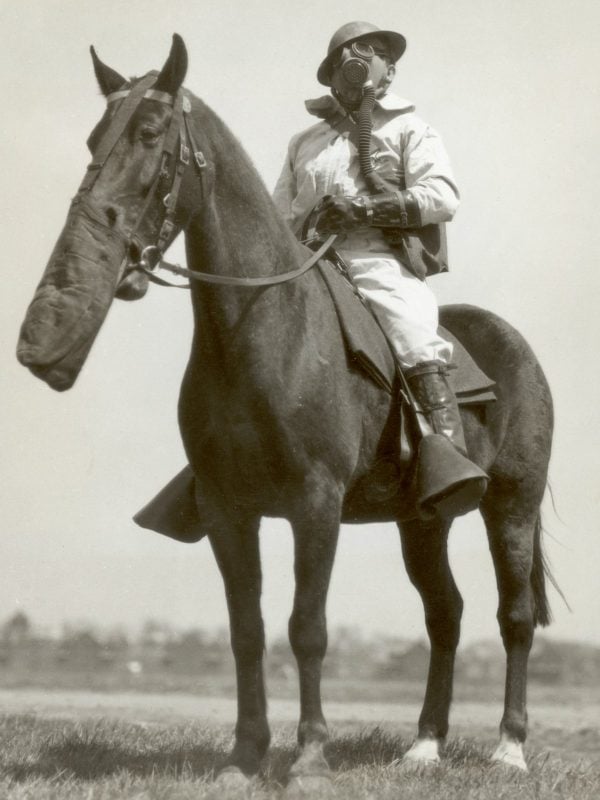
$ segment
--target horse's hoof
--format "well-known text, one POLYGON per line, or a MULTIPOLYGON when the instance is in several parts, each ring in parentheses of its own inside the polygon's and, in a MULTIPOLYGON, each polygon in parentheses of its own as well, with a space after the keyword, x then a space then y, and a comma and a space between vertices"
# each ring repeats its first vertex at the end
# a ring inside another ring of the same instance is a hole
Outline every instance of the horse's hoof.
POLYGON ((512 739, 503 735, 499 744, 496 750, 491 757, 493 762, 513 768, 519 769, 524 772, 528 772, 528 768, 524 758, 522 743, 512 739))
POLYGON ((526 773, 529 771, 526 763, 523 757, 520 757, 508 754, 501 756, 497 756, 495 752, 492 756, 492 760, 495 765, 500 765, 509 767, 512 769, 517 769, 526 773))
POLYGON ((240 798, 249 796, 251 788, 251 781, 239 768, 231 766, 223 769, 216 777, 212 787, 215 797, 240 798))
POLYGON ((526 773, 529 771, 526 763, 522 754, 504 753, 499 755, 497 750, 492 756, 492 761, 496 764, 509 767, 512 769, 517 769, 526 773))
POLYGON ((309 775, 305 776, 296 776, 290 779, 283 796, 285 800, 305 800, 310 797, 313 800, 333 800, 337 795, 331 778, 321 775, 309 775))
POLYGON ((402 771, 411 771, 438 765, 440 763, 439 748, 439 741, 436 739, 417 739, 403 757, 399 764, 402 771))

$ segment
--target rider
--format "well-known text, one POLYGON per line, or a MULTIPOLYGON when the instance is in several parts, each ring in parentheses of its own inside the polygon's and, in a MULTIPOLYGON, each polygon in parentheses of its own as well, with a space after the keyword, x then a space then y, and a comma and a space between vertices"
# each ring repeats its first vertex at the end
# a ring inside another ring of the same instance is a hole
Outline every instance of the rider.
MULTIPOLYGON (((324 120, 293 137, 284 166, 274 192, 274 201, 296 234, 302 238, 304 228, 312 226, 319 234, 338 233, 336 247, 354 284, 369 303, 389 341, 400 369, 404 396, 409 398, 421 435, 415 476, 417 507, 422 515, 455 516, 476 507, 487 485, 487 476, 466 457, 466 447, 458 406, 446 379, 454 348, 438 332, 438 306, 424 276, 446 269, 443 223, 452 219, 460 200, 446 152, 438 134, 414 114, 414 105, 388 91, 407 41, 400 33, 382 30, 367 22, 350 22, 336 31, 316 75, 319 82, 331 89, 331 96, 307 102, 308 111, 324 120), (317 214, 310 213, 318 203, 317 214)), ((193 473, 188 465, 134 518, 140 525, 184 541, 195 541, 203 535, 197 523, 193 473)))
POLYGON ((487 485, 487 476, 466 458, 466 446, 457 401, 446 380, 453 353, 452 344, 439 335, 437 302, 425 280, 426 275, 446 269, 443 223, 452 219, 460 199, 445 148, 438 134, 415 114, 413 104, 388 91, 407 41, 400 33, 381 30, 368 22, 350 22, 335 32, 317 72, 317 81, 330 88, 332 95, 306 102, 307 111, 323 120, 292 137, 283 169, 274 191, 274 201, 298 237, 305 236, 309 228, 318 234, 337 234, 336 249, 344 261, 350 278, 375 314, 389 342, 403 376, 404 394, 409 396, 426 450, 426 464, 421 465, 423 507, 429 503, 438 513, 455 515, 475 508, 487 485))

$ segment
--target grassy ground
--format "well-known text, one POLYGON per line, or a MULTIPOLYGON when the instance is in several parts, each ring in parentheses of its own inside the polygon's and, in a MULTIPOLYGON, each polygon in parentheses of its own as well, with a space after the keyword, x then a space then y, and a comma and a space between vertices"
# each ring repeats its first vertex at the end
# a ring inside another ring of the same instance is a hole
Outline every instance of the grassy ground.
MULTIPOLYGON (((101 719, 79 722, 35 718, 31 716, 6 716, 0 725, 0 739, 2 747, 0 797, 10 800, 48 800, 56 798, 75 800, 196 800, 217 798, 211 780, 231 744, 229 732, 219 726, 145 726, 101 719)), ((560 798, 578 800, 596 800, 600 795, 600 769, 581 758, 578 763, 556 757, 539 747, 529 756, 530 774, 524 775, 489 765, 488 754, 493 743, 458 738, 448 744, 443 765, 417 773, 404 774, 398 762, 409 743, 409 737, 376 728, 335 733, 329 751, 329 760, 336 773, 335 785, 338 797, 350 800, 413 798, 455 800, 470 798, 481 800, 560 798)), ((293 726, 278 724, 263 774, 254 784, 250 796, 256 800, 279 799, 293 755, 293 726)))
MULTIPOLYGON (((230 747, 234 702, 190 695, 102 694, 98 693, 15 690, 0 694, 0 800, 188 800, 228 800, 211 784, 230 747)), ((546 798, 596 800, 600 795, 600 732, 597 727, 599 703, 590 693, 571 689, 568 703, 556 695, 538 694, 532 705, 532 729, 527 752, 530 773, 525 775, 491 765, 489 758, 497 739, 498 707, 494 704, 456 702, 452 732, 442 765, 417 774, 405 773, 398 762, 412 741, 418 708, 413 702, 398 708, 385 703, 328 703, 332 735, 328 756, 335 773, 335 787, 340 800, 410 799, 445 800, 536 800, 546 798)), ((273 743, 261 776, 253 783, 250 796, 255 800, 280 799, 294 751, 296 703, 274 700, 271 705, 273 743)))

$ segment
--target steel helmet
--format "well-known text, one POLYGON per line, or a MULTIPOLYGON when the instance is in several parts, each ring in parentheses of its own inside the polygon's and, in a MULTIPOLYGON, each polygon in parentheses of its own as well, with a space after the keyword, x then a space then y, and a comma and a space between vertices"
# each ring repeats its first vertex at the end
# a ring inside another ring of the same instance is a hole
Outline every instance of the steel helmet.
POLYGON ((404 36, 396 32, 382 30, 369 22, 353 21, 342 26, 335 32, 330 41, 326 58, 321 63, 317 72, 317 78, 320 83, 326 86, 330 86, 330 70, 334 54, 342 47, 366 35, 377 34, 386 40, 389 46, 391 59, 395 62, 399 60, 406 48, 406 40, 404 36))

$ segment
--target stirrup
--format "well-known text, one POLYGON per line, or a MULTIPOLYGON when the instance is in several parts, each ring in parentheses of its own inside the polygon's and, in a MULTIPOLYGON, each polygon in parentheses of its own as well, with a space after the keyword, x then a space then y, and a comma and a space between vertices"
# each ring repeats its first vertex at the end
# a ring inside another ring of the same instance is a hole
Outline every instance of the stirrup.
POLYGON ((487 488, 489 477, 479 467, 459 452, 446 437, 440 434, 432 434, 423 438, 419 445, 414 483, 417 512, 421 520, 430 520, 436 518, 452 518, 463 515, 477 508, 487 488))

